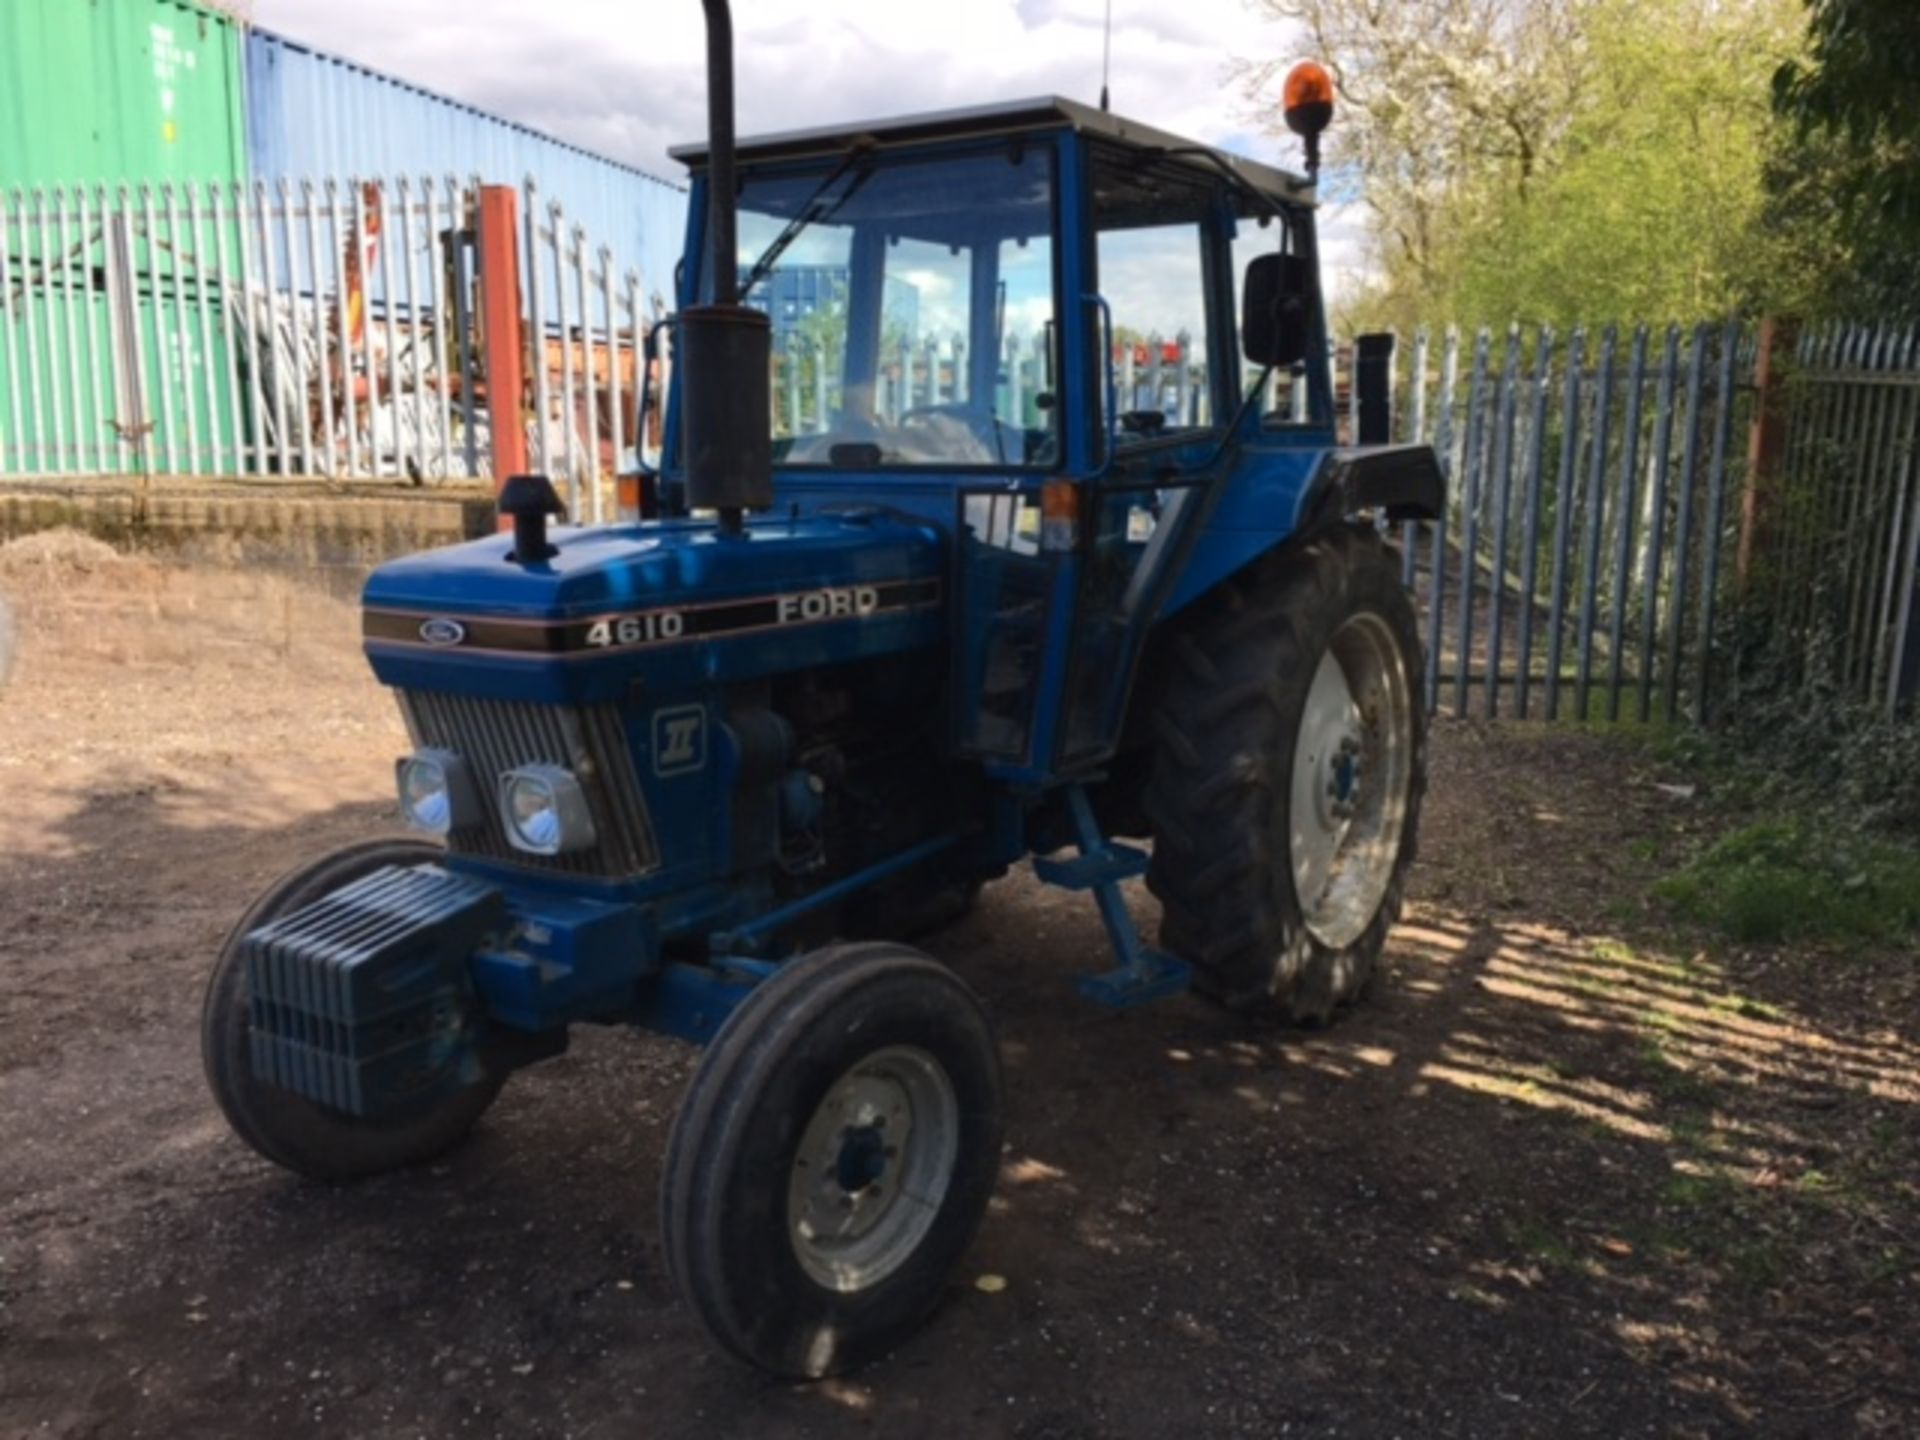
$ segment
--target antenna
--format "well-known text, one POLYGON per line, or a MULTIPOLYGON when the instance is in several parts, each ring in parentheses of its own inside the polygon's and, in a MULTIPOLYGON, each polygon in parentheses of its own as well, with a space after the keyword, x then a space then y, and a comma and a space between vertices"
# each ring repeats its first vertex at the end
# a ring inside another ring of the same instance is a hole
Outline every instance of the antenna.
POLYGON ((1111 45, 1112 0, 1106 0, 1103 33, 1102 83, 1099 104, 1102 112, 1110 111, 1109 96, 1109 85, 1111 45))

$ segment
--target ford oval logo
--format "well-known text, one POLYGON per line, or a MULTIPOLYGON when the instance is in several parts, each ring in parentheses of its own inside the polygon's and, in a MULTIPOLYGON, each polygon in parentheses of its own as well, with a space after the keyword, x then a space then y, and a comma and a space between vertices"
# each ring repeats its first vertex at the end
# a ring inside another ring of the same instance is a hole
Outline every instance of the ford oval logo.
POLYGON ((419 630, 420 638, 427 644, 435 646, 450 646, 459 644, 466 638, 466 627, 455 620, 444 618, 432 618, 423 622, 419 630))

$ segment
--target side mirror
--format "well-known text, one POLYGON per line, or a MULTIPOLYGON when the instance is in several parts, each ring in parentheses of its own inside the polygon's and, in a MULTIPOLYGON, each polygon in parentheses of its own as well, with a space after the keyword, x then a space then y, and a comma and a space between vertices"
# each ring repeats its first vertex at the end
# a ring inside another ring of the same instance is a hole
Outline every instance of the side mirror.
POLYGON ((1244 278, 1241 332, 1243 353, 1249 362, 1276 368, 1287 368, 1307 358, 1311 278, 1306 261, 1298 255, 1266 254, 1253 259, 1247 267, 1244 278))

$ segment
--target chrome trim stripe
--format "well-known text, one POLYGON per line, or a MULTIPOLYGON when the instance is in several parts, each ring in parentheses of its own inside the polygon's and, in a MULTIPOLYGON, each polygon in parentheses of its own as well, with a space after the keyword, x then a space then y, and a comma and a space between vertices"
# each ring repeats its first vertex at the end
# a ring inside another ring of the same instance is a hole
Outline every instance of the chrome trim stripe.
POLYGON ((852 581, 725 601, 651 607, 644 610, 600 613, 557 621, 485 617, 369 607, 363 611, 363 639, 368 643, 453 653, 511 653, 556 658, 662 648, 769 630, 788 630, 870 619, 938 604, 943 590, 939 578, 877 582, 852 581), (787 614, 820 596, 850 595, 855 592, 872 592, 872 603, 863 609, 787 614), (456 643, 427 641, 421 629, 449 619, 457 621, 464 632, 456 643), (625 626, 634 627, 642 639, 596 639, 595 631, 625 626))

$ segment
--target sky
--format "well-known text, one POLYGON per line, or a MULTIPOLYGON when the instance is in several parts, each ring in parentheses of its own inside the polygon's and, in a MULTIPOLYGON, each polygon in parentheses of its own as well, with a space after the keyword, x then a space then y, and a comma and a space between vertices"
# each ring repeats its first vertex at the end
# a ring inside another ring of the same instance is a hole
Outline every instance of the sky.
MULTIPOLYGON (((696 0, 254 0, 242 6, 255 23, 658 174, 679 178, 667 146, 705 137, 704 24, 696 0)), ((1055 93, 1094 102, 1099 94, 1104 0, 734 0, 737 124, 742 135, 1055 93)), ((1293 137, 1263 134, 1259 116, 1278 107, 1246 95, 1228 72, 1233 59, 1288 57, 1295 49, 1292 31, 1243 0, 1113 0, 1111 99, 1116 111, 1183 135, 1296 169, 1301 160, 1293 137)), ((1323 269, 1330 294, 1344 294, 1364 263, 1357 214, 1330 208, 1321 215, 1323 269)))

